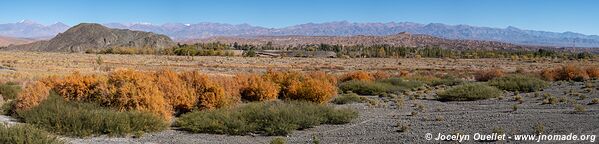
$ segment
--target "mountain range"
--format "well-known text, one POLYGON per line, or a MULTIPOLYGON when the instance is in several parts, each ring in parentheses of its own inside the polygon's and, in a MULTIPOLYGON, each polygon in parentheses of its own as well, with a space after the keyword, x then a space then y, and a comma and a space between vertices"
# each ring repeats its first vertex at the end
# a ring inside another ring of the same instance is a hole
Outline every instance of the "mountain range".
MULTIPOLYGON (((194 24, 170 23, 159 25, 144 23, 120 24, 122 23, 107 23, 102 25, 110 28, 127 29, 157 33, 166 35, 177 41, 188 41, 196 39, 202 39, 221 36, 232 37, 275 36, 286 36, 290 35, 309 36, 352 36, 363 35, 378 36, 391 35, 403 32, 407 32, 415 34, 424 34, 449 39, 481 40, 496 41, 526 45, 561 47, 599 47, 599 36, 595 35, 587 35, 571 32, 565 32, 561 33, 553 32, 520 29, 515 27, 499 28, 481 27, 465 25, 449 25, 438 23, 423 24, 408 22, 370 23, 355 23, 344 21, 339 22, 317 23, 309 23, 280 28, 270 28, 241 24, 237 25, 207 22, 194 24)), ((50 38, 55 35, 66 30, 70 27, 62 23, 58 23, 46 26, 30 21, 23 21, 18 23, 0 24, 0 36, 36 39, 50 38)))

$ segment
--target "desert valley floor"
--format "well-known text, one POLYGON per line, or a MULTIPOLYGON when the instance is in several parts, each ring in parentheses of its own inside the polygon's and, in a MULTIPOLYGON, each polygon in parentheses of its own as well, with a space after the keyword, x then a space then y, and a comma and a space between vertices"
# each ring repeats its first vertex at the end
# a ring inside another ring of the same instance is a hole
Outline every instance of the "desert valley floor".
MULTIPOLYGON (((307 129, 295 131, 286 137, 288 143, 310 143, 315 136, 323 143, 431 143, 424 138, 426 133, 441 133, 445 134, 464 133, 468 134, 479 133, 492 133, 499 130, 507 134, 533 134, 540 123, 546 133, 559 134, 595 134, 599 132, 599 104, 592 104, 591 100, 599 98, 599 79, 586 82, 555 81, 539 92, 521 93, 506 92, 499 98, 474 101, 463 101, 443 102, 435 99, 436 92, 446 90, 446 86, 428 87, 405 92, 405 103, 399 104, 391 98, 383 96, 360 96, 367 98, 369 102, 340 105, 330 104, 336 107, 354 107, 359 113, 359 117, 346 125, 322 125, 307 129), (543 95, 555 96, 560 100, 555 104, 543 104, 543 95), (576 112, 573 103, 584 104, 585 112, 576 112), (518 101, 514 100, 515 95, 523 95, 516 111, 514 106, 518 101), (409 130, 402 132, 399 125, 409 126, 409 130), (589 91, 587 83, 594 85, 589 91), (578 93, 586 96, 575 95, 571 93, 578 93)), ((597 61, 557 61, 549 60, 513 61, 509 59, 434 59, 430 58, 416 59, 366 58, 343 59, 337 58, 296 58, 198 57, 139 55, 109 55, 21 52, 4 52, 0 53, 0 77, 6 80, 30 80, 53 75, 65 75, 77 71, 85 74, 104 73, 117 68, 129 68, 141 70, 154 70, 166 68, 176 70, 196 70, 215 75, 227 75, 245 72, 263 72, 270 69, 308 71, 319 70, 336 73, 358 70, 373 71, 382 70, 394 73, 401 71, 420 72, 424 71, 464 73, 477 70, 493 68, 501 68, 511 73, 519 69, 534 71, 546 68, 556 67, 565 63, 574 63, 584 66, 596 66, 597 61)), ((179 130, 174 126, 165 131, 145 134, 140 138, 124 138, 103 136, 83 138, 61 137, 66 141, 74 143, 267 143, 275 137, 255 135, 235 136, 211 134, 195 134, 179 130)), ((536 143, 533 141, 518 141, 506 140, 498 143, 536 143)), ((4 122, 15 122, 11 118, 1 115, 0 120, 4 122)), ((433 143, 454 143, 454 141, 436 141, 433 143)), ((555 143, 565 143, 562 141, 548 141, 555 143)), ((574 143, 581 141, 564 141, 574 143)))

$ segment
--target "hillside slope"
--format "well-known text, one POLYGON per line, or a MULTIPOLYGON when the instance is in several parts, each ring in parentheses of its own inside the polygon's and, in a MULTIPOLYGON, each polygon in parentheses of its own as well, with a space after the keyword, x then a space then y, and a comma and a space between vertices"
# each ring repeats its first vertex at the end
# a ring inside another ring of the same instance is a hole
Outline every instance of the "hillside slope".
POLYGON ((65 32, 60 34, 48 41, 40 41, 29 44, 13 46, 8 47, 7 50, 43 51, 60 52, 83 52, 90 49, 95 49, 93 50, 121 47, 152 48, 162 49, 174 46, 175 44, 170 38, 164 35, 160 35, 149 32, 134 31, 121 29, 111 29, 99 24, 82 23, 69 29, 65 32))

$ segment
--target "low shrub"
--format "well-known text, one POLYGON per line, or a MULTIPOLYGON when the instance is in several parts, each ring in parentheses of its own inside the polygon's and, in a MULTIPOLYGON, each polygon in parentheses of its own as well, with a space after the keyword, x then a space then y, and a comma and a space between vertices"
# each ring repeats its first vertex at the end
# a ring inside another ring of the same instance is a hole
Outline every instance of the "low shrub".
POLYGON ((591 78, 599 78, 599 69, 594 67, 589 67, 585 69, 577 65, 569 64, 558 68, 548 69, 546 69, 542 70, 541 75, 544 79, 553 81, 562 80, 567 80, 582 81, 587 80, 591 78))
POLYGON ((590 104, 599 104, 599 98, 594 98, 592 99, 590 104))
POLYGON ((325 79, 318 79, 309 77, 305 77, 302 81, 298 83, 294 83, 289 90, 285 98, 286 99, 294 100, 307 101, 318 103, 326 103, 330 101, 337 93, 337 87, 332 83, 325 79))
POLYGON ((15 109, 15 103, 17 103, 13 100, 9 101, 8 101, 4 103, 0 103, 1 104, 0 109, 0 115, 12 115, 15 109))
POLYGON ((374 77, 370 74, 364 71, 355 71, 353 72, 349 72, 342 76, 341 75, 340 81, 343 82, 354 80, 365 81, 371 81, 375 80, 375 77, 374 77))
POLYGON ((478 81, 487 81, 495 78, 504 76, 505 74, 503 70, 501 69, 492 69, 488 70, 484 70, 480 71, 475 74, 475 79, 478 81))
POLYGON ((435 81, 437 81, 441 79, 435 76, 429 75, 413 75, 403 78, 404 79, 410 81, 416 81, 421 82, 428 85, 433 85, 431 84, 435 81))
POLYGON ((345 94, 337 96, 332 102, 332 103, 339 104, 359 103, 363 101, 363 99, 358 95, 354 93, 348 93, 350 94, 345 94))
POLYGON ((410 90, 416 88, 424 86, 423 82, 412 80, 404 80, 400 78, 391 78, 382 80, 374 81, 364 81, 354 80, 341 83, 339 87, 343 92, 350 91, 362 95, 376 95, 386 93, 392 93, 410 90))
POLYGON ((496 78, 488 82, 489 85, 494 86, 500 89, 510 91, 529 92, 533 92, 541 90, 549 85, 548 83, 540 79, 533 77, 521 75, 511 75, 504 77, 496 78))
POLYGON ((276 83, 280 86, 280 91, 278 97, 285 100, 296 100, 309 101, 319 103, 325 103, 330 101, 337 93, 337 89, 336 85, 337 81, 336 78, 323 72, 302 73, 289 71, 275 71, 269 70, 264 76, 269 79, 276 83))
POLYGON ((485 99, 491 98, 495 98, 501 96, 502 92, 498 89, 497 88, 482 84, 464 84, 452 88, 442 92, 437 93, 438 97, 439 100, 444 101, 469 101, 485 99))
POLYGON ((271 101, 277 99, 277 97, 279 93, 279 86, 275 83, 267 78, 254 74, 250 74, 248 75, 238 75, 237 78, 238 79, 241 86, 240 91, 241 98, 244 100, 251 101, 271 101))
POLYGON ((286 144, 286 139, 282 137, 277 137, 273 138, 270 142, 270 144, 286 144))
POLYGON ((58 138, 45 131, 36 128, 30 125, 25 124, 21 124, 8 127, 0 123, 0 143, 5 144, 61 144, 66 143, 58 138))
POLYGON ((326 80, 333 85, 337 85, 338 83, 337 77, 333 75, 325 73, 326 72, 318 71, 307 72, 307 76, 314 79, 325 80, 326 80))
POLYGON ((204 111, 197 111, 182 115, 175 123, 186 131, 198 133, 213 133, 220 134, 243 135, 251 133, 258 133, 266 135, 288 135, 292 130, 308 128, 322 124, 340 124, 347 123, 357 117, 357 112, 350 109, 334 109, 333 107, 306 102, 290 101, 292 102, 258 102, 250 103, 234 108, 226 108, 204 111))
POLYGON ((18 96, 17 95, 21 90, 20 84, 12 82, 8 82, 6 83, 0 84, 0 94, 4 100, 14 99, 18 96))
POLYGON ((377 82, 390 84, 396 87, 398 87, 394 89, 408 90, 424 86, 424 83, 419 81, 413 80, 406 80, 399 78, 388 78, 390 79, 386 79, 380 80, 377 82))
POLYGON ((433 80, 430 84, 432 86, 440 86, 438 85, 452 86, 459 85, 464 83, 464 81, 458 78, 451 76, 445 76, 441 78, 433 80))
POLYGON ((391 75, 388 73, 384 71, 378 71, 371 73, 371 76, 376 80, 380 80, 387 79, 391 78, 391 75))
POLYGON ((27 110, 18 110, 15 116, 24 122, 57 134, 72 136, 83 137, 104 134, 111 136, 123 136, 137 132, 153 132, 165 129, 167 125, 165 121, 153 114, 133 111, 118 112, 115 110, 107 109, 91 103, 69 102, 65 101, 62 97, 52 93, 47 99, 42 102, 37 106, 27 110))
POLYGON ((47 84, 40 82, 34 82, 26 86, 25 89, 17 95, 15 107, 15 109, 20 110, 24 110, 29 109, 36 106, 41 102, 46 99, 48 95, 51 88, 45 85, 47 84))
POLYGON ((586 68, 586 71, 589 76, 589 77, 597 79, 599 79, 599 69, 596 65, 595 67, 590 67, 586 68))

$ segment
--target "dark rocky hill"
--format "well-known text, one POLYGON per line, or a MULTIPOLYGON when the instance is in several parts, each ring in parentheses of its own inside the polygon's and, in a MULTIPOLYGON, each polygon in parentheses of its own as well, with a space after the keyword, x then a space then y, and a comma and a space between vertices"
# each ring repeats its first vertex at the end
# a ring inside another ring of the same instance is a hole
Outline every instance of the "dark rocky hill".
POLYGON ((161 49, 174 46, 175 44, 168 36, 156 34, 149 32, 136 31, 121 29, 111 29, 99 24, 83 23, 73 27, 62 33, 60 33, 55 37, 47 41, 40 41, 28 44, 7 47, 7 50, 45 51, 56 52, 83 52, 90 49, 97 50, 120 47, 151 48, 161 49))

